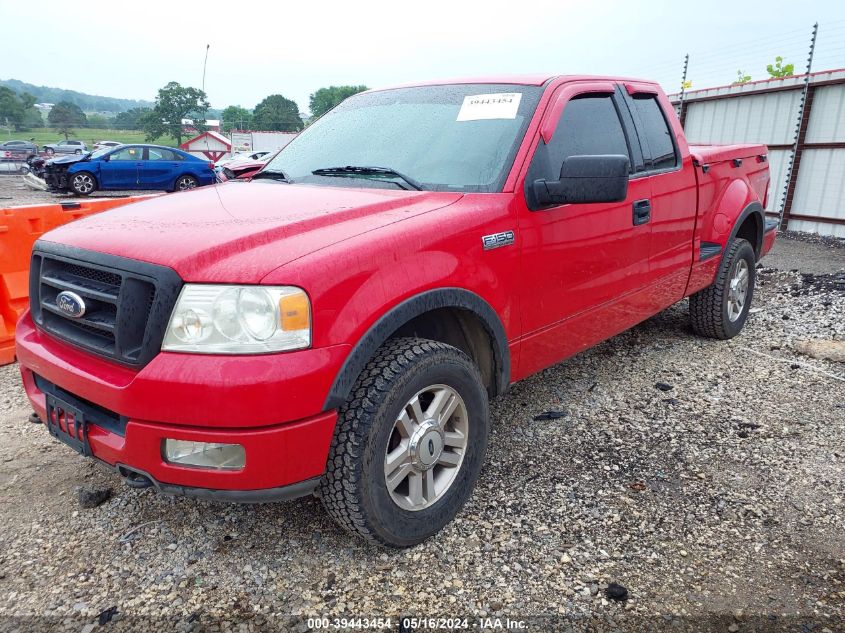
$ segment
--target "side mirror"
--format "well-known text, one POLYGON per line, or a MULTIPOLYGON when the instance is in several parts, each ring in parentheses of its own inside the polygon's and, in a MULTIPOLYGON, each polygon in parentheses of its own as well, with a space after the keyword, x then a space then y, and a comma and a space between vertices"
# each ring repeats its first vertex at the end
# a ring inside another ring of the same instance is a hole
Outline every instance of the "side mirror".
POLYGON ((581 155, 568 157, 562 165, 559 180, 555 181, 540 179, 534 181, 533 188, 536 201, 542 206, 572 203, 595 203, 624 201, 627 196, 629 172, 629 160, 627 156, 619 155, 581 155))
POLYGON ((110 159, 111 154, 109 154, 102 156, 101 159, 102 160, 106 162, 108 162, 110 159))

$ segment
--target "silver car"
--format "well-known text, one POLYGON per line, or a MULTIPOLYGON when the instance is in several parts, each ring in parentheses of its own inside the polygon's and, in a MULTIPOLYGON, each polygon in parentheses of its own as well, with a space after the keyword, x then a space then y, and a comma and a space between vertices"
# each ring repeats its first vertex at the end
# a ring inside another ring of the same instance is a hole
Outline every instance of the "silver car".
POLYGON ((43 146, 44 151, 49 155, 56 154, 81 154, 89 150, 84 142, 76 140, 64 140, 57 143, 47 144, 43 146))

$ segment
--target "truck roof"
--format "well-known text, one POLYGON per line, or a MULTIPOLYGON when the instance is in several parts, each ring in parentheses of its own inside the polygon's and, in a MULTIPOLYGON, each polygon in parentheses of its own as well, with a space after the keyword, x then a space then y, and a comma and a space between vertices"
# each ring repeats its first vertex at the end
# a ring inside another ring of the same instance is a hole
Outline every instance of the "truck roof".
POLYGON ((369 90, 371 92, 410 87, 436 85, 475 84, 509 84, 533 86, 540 86, 554 79, 564 79, 568 81, 588 80, 609 81, 629 81, 657 85, 656 81, 630 77, 591 75, 532 74, 503 74, 495 75, 438 79, 376 88, 369 90))

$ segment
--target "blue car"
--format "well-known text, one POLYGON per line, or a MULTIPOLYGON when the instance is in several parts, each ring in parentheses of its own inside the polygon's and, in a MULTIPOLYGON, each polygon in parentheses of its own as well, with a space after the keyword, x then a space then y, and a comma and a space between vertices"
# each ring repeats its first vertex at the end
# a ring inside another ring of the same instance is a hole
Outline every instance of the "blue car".
POLYGON ((69 190, 78 195, 87 195, 97 190, 151 190, 182 191, 216 182, 213 162, 202 159, 177 149, 153 145, 123 145, 116 148, 106 148, 80 156, 72 156, 51 160, 45 167, 45 180, 53 190, 69 190))

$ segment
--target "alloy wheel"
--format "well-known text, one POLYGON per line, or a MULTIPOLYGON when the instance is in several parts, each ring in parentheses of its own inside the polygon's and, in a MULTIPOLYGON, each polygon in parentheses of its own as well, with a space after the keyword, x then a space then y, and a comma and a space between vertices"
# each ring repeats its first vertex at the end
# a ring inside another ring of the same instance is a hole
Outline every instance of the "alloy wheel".
POLYGON ((180 191, 183 191, 191 189, 196 188, 197 184, 193 178, 187 177, 183 177, 178 180, 177 187, 180 191))
POLYGON ((730 321, 736 321, 742 313, 746 302, 750 277, 748 264, 745 259, 740 258, 735 263, 730 280, 727 301, 727 310, 730 321))
POLYGON ((92 177, 86 174, 78 174, 74 176, 73 183, 73 187, 76 192, 83 194, 91 193, 94 189, 94 182, 92 177))
POLYGON ((463 462, 466 452, 469 433, 469 419, 466 405, 457 391, 447 385, 437 384, 425 388, 413 396, 402 409, 394 424, 385 453, 384 472, 386 485, 392 499, 400 508, 410 511, 419 511, 431 506, 444 496, 454 482, 463 462))

